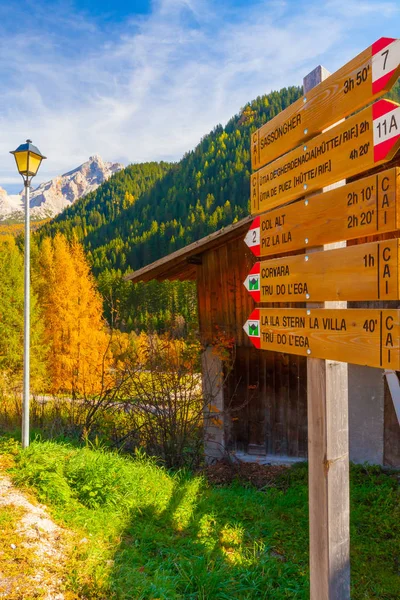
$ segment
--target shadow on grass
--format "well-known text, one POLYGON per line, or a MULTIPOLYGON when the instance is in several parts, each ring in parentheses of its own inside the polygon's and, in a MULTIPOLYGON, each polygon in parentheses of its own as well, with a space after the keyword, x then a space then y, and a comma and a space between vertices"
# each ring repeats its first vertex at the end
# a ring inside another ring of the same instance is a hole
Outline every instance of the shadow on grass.
POLYGON ((307 510, 305 494, 282 501, 287 494, 271 490, 268 495, 237 485, 216 489, 208 489, 201 478, 175 481, 171 496, 163 509, 158 511, 154 504, 132 512, 130 524, 126 529, 114 558, 114 566, 110 576, 112 589, 118 599, 148 600, 153 599, 223 600, 242 599, 308 599, 307 510), (287 510, 292 503, 293 513, 288 515, 287 510))
MULTIPOLYGON (((134 510, 114 557, 114 565, 110 575, 111 588, 119 600, 135 599, 140 600, 234 600, 273 600, 309 598, 307 465, 301 464, 279 477, 278 485, 283 489, 272 488, 262 492, 238 484, 219 488, 208 487, 200 478, 176 478, 169 499, 161 510, 150 504, 143 510, 134 510)), ((398 474, 383 472, 379 467, 351 465, 351 597, 355 600, 398 600, 400 596, 399 560, 400 552, 400 512, 398 474)))

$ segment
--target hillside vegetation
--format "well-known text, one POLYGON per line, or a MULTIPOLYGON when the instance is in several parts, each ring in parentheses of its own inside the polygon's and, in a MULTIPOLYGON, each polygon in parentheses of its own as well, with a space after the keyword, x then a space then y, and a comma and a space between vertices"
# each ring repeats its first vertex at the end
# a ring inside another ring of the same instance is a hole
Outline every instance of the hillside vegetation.
MULTIPOLYGON (((81 244, 76 241, 70 243, 60 234, 52 238, 44 238, 40 245, 32 244, 31 293, 31 392, 95 393, 101 386, 101 375, 108 365, 107 354, 110 338, 103 315, 102 299, 81 244)), ((5 398, 15 393, 17 398, 21 383, 23 356, 24 259, 22 251, 13 235, 0 236, 0 374, 1 414, 5 409, 6 403, 5 398)))

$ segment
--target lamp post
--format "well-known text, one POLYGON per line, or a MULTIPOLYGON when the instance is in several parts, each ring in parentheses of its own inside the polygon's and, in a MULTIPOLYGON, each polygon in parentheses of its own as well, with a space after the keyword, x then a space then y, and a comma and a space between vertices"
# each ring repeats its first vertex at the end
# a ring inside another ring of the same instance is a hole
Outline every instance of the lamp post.
POLYGON ((16 150, 11 152, 14 156, 18 171, 22 177, 24 182, 25 196, 25 232, 24 255, 24 336, 23 389, 22 426, 22 444, 23 448, 29 447, 29 412, 30 390, 30 214, 29 210, 30 190, 30 186, 31 180, 37 173, 41 163, 46 157, 41 154, 37 147, 32 144, 31 140, 26 140, 26 144, 21 144, 16 150))

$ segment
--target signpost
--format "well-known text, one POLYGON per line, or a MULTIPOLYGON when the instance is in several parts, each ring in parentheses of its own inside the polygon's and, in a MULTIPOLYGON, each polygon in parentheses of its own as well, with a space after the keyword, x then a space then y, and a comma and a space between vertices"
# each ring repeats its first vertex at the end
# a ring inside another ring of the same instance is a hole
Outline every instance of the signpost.
POLYGON ((343 240, 348 240, 376 234, 394 231, 400 228, 400 168, 393 168, 326 192, 318 194, 258 216, 254 220, 244 241, 257 257, 281 253, 343 240))
POLYGON ((244 283, 250 294, 256 302, 317 302, 339 300, 361 301, 366 299, 373 300, 400 300, 400 292, 399 268, 400 264, 400 241, 398 239, 346 247, 342 248, 269 260, 255 263, 244 283))
POLYGON ((245 323, 244 328, 254 346, 261 349, 345 362, 389 369, 400 370, 400 310, 380 309, 312 309, 256 308, 245 323))
POLYGON ((319 133, 324 129, 369 103, 391 89, 400 74, 400 40, 389 38, 381 38, 368 48, 305 95, 259 129, 251 137, 252 170, 258 169, 297 145, 319 133))
POLYGON ((342 179, 360 174, 386 162, 394 156, 400 146, 400 105, 387 100, 380 100, 371 106, 364 109, 360 112, 264 167, 251 176, 251 213, 256 214, 283 204, 304 195, 318 190, 342 179))
POLYGON ((331 77, 321 66, 304 78, 304 96, 253 134, 251 138, 251 158, 254 171, 250 184, 251 213, 256 216, 244 241, 255 255, 263 257, 305 249, 306 254, 268 260, 255 264, 244 284, 257 302, 314 302, 305 308, 256 308, 244 326, 252 343, 259 349, 307 356, 307 410, 308 432, 310 556, 310 600, 350 600, 348 410, 347 362, 400 371, 400 309, 347 309, 345 299, 358 301, 400 299, 399 251, 400 239, 345 247, 345 240, 400 230, 399 194, 400 170, 395 168, 344 185, 343 180, 361 175, 391 160, 400 146, 400 105, 388 100, 379 100, 367 108, 361 108, 392 88, 400 74, 400 40, 381 38, 331 77), (333 184, 337 189, 325 189, 333 184), (336 249, 326 247, 330 242, 336 249))

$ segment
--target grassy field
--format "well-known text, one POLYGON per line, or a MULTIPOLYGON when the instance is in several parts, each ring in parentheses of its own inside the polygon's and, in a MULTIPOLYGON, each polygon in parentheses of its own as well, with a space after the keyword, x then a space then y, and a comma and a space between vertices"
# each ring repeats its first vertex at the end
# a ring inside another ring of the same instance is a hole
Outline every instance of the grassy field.
MULTIPOLYGON (((93 599, 156 600, 308 599, 308 568, 307 466, 302 464, 281 475, 274 486, 261 491, 237 483, 221 487, 211 487, 202 476, 181 472, 172 474, 141 456, 130 459, 99 448, 80 448, 53 442, 35 442, 24 452, 11 440, 2 440, 0 452, 13 455, 12 478, 17 485, 31 489, 41 501, 47 503, 55 520, 75 532, 68 568, 68 585, 81 598, 93 599)), ((352 600, 397 600, 400 596, 399 566, 400 514, 397 477, 381 473, 379 469, 354 467, 352 471, 351 506, 351 530, 352 600)), ((3 516, 6 524, 12 518, 7 514, 3 516)))

